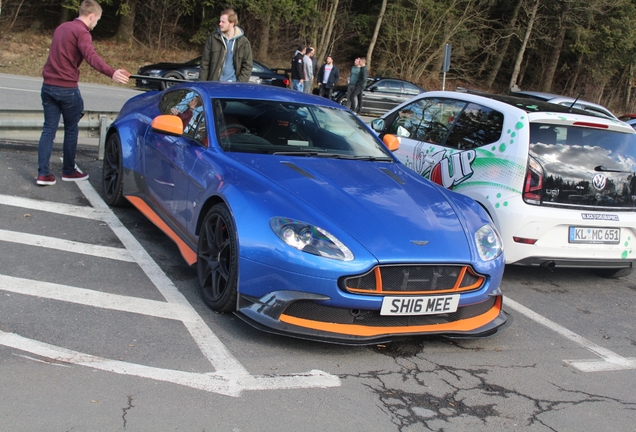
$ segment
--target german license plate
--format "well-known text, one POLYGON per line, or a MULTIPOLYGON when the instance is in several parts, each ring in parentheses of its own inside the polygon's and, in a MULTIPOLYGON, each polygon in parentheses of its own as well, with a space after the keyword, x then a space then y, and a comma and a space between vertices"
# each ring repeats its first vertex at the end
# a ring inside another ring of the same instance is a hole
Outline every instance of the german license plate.
POLYGON ((569 226, 569 243, 605 244, 618 244, 620 241, 620 228, 599 228, 583 227, 569 226))
POLYGON ((381 315, 429 315, 455 312, 458 307, 460 296, 458 293, 453 295, 433 296, 418 296, 398 297, 388 296, 383 299, 381 311, 381 315))

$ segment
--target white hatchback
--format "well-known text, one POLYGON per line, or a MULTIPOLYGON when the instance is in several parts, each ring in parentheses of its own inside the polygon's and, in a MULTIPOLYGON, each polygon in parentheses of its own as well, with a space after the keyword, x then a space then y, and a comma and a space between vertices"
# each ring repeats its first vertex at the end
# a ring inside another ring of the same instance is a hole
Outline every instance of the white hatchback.
POLYGON ((447 188, 472 197, 487 210, 502 235, 507 264, 576 267, 591 268, 605 277, 629 275, 636 263, 636 132, 626 124, 617 120, 594 116, 577 109, 517 97, 440 91, 424 93, 397 107, 370 124, 403 163, 421 175, 447 188))

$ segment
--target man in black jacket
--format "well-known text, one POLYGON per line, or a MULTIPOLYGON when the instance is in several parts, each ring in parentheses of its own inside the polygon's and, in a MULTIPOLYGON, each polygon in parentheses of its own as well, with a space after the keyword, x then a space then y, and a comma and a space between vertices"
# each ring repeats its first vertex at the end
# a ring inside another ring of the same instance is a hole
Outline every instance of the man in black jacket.
POLYGON ((296 51, 294 56, 291 62, 291 67, 292 89, 297 90, 302 92, 304 89, 303 81, 304 83, 304 75, 303 58, 306 51, 306 47, 304 45, 300 45, 296 51))
POLYGON ((326 63, 322 65, 318 73, 317 78, 318 83, 319 87, 319 95, 331 99, 334 86, 336 85, 339 79, 339 72, 336 66, 333 62, 333 59, 331 55, 328 55, 326 59, 326 63))

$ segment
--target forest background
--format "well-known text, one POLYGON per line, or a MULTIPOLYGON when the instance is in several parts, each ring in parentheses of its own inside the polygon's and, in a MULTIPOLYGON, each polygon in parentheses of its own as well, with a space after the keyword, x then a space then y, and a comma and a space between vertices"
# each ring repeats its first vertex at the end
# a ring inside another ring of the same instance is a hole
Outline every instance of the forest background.
MULTIPOLYGON (((102 0, 103 16, 92 35, 99 55, 114 67, 123 67, 135 73, 141 65, 163 61, 186 61, 198 56, 209 33, 216 30, 220 11, 231 5, 237 12, 240 26, 252 44, 254 59, 274 68, 288 68, 297 46, 301 43, 315 47, 319 64, 331 53, 341 72, 343 84, 356 56, 366 56, 371 76, 397 77, 413 82, 428 90, 441 89, 444 45, 452 45, 451 67, 446 76, 445 89, 453 90, 460 86, 478 90, 505 93, 511 88, 557 93, 603 104, 618 114, 636 111, 634 88, 636 84, 636 0, 232 0, 228 1, 206 0, 102 0)), ((0 72, 39 76, 47 55, 52 33, 56 26, 77 16, 79 0, 0 0, 0 72)), ((81 81, 113 83, 83 64, 81 81)))

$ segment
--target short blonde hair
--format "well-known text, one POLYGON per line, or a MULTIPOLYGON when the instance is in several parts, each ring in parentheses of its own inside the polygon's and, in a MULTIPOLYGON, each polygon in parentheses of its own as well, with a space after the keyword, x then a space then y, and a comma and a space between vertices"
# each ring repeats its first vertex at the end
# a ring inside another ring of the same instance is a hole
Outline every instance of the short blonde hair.
POLYGON ((238 17, 236 13, 233 9, 229 8, 221 12, 220 16, 227 15, 228 17, 228 21, 229 23, 233 23, 235 26, 238 25, 238 17))
POLYGON ((79 13, 80 16, 87 16, 91 14, 102 15, 102 7, 94 0, 83 0, 80 6, 79 13))

